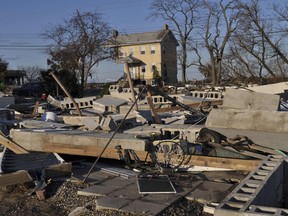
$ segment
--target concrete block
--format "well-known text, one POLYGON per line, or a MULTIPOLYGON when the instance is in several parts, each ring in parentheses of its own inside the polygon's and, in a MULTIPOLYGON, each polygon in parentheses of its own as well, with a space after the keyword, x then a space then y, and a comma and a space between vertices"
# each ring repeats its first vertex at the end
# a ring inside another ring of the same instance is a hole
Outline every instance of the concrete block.
MULTIPOLYGON (((111 175, 106 174, 95 168, 94 168, 86 180, 86 182, 92 185, 93 184, 99 184, 99 183, 104 181, 111 177, 111 175)), ((86 178, 87 174, 89 171, 91 167, 91 166, 82 165, 82 162, 80 166, 73 166, 73 173, 72 180, 74 179, 78 182, 79 180, 82 181, 86 178)))
POLYGON ((250 103, 251 93, 245 90, 232 89, 229 88, 225 90, 225 96, 223 100, 223 108, 236 109, 248 109, 250 103))
POLYGON ((158 215, 168 207, 168 205, 161 203, 156 202, 152 202, 142 201, 137 199, 131 202, 127 205, 123 207, 119 210, 124 211, 125 211, 133 213, 137 215, 139 214, 150 215, 158 215))
POLYGON ((214 127, 225 128, 229 127, 230 123, 230 120, 234 114, 233 110, 231 109, 230 109, 231 111, 230 112, 225 109, 212 109, 209 114, 206 121, 205 125, 208 127, 214 127))
POLYGON ((121 188, 115 191, 108 195, 112 197, 124 198, 130 200, 134 200, 139 198, 143 195, 140 195, 137 189, 137 185, 135 184, 133 184, 129 186, 129 188, 127 187, 121 188))
POLYGON ((81 122, 85 129, 86 129, 90 131, 96 130, 96 129, 100 127, 100 121, 101 117, 96 117, 94 118, 86 118, 82 119, 82 121, 81 122))
POLYGON ((270 84, 264 85, 257 85, 249 86, 248 89, 254 91, 254 92, 258 92, 270 94, 279 94, 284 93, 284 91, 288 89, 288 82, 281 82, 279 83, 270 84))
POLYGON ((89 126, 93 124, 99 124, 99 122, 101 118, 100 116, 64 116, 62 117, 65 124, 73 125, 77 125, 82 126, 82 125, 89 126))
POLYGON ((125 99, 117 98, 110 95, 105 95, 105 96, 101 98, 94 101, 93 102, 93 108, 96 110, 103 112, 112 112, 119 113, 119 108, 117 107, 128 104, 128 101, 125 99))
POLYGON ((34 128, 32 129, 40 128, 44 128, 46 129, 51 128, 55 129, 56 128, 69 128, 72 126, 70 125, 65 123, 65 124, 53 122, 37 120, 27 119, 28 120, 23 120, 23 121, 19 123, 19 127, 22 128, 34 128))
MULTIPOLYGON (((53 145, 54 148, 55 145, 63 147, 67 146, 71 152, 75 148, 95 148, 95 152, 99 148, 103 148, 111 138, 111 134, 107 133, 98 133, 86 131, 74 130, 35 130, 15 129, 10 131, 10 137, 18 144, 24 148, 28 150, 39 151, 44 151, 47 145, 53 145)), ((137 139, 134 135, 126 134, 116 134, 111 142, 110 141, 109 148, 114 148, 119 145, 124 149, 144 150, 146 151, 148 147, 149 141, 145 139, 137 139)))
POLYGON ((201 98, 189 96, 180 96, 177 98, 180 103, 187 104, 191 104, 197 102, 201 102, 204 100, 201 98))
POLYGON ((195 200, 202 203, 206 204, 207 203, 214 202, 218 203, 220 202, 229 194, 229 190, 231 190, 233 186, 233 184, 217 182, 204 181, 193 190, 193 191, 186 195, 187 200, 195 200))
POLYGON ((97 199, 96 200, 96 209, 107 209, 118 210, 127 205, 132 201, 124 198, 114 197, 101 197, 97 199))
MULTIPOLYGON (((243 129, 252 130, 256 128, 257 122, 255 122, 255 116, 257 116, 257 114, 255 112, 243 110, 235 110, 235 112, 232 110, 222 110, 223 112, 227 111, 231 114, 230 117, 228 128, 232 128, 243 129)), ((220 116, 219 116, 220 118, 222 117, 220 116)))
POLYGON ((264 110, 277 111, 279 107, 280 101, 280 96, 278 95, 274 95, 263 93, 253 92, 241 89, 242 90, 229 88, 225 90, 225 96, 223 102, 223 107, 225 108, 234 109, 238 109, 259 110, 264 110))
POLYGON ((105 196, 115 191, 116 189, 117 191, 117 188, 104 186, 102 185, 95 185, 78 191, 77 192, 78 195, 87 196, 105 196))
POLYGON ((288 131, 288 115, 284 114, 283 113, 282 118, 283 126, 282 127, 283 131, 286 131, 284 132, 288 131))
POLYGON ((116 177, 116 178, 109 179, 101 183, 101 185, 113 188, 118 188, 116 189, 123 188, 127 187, 127 186, 132 184, 136 184, 136 180, 132 178, 130 179, 125 179, 116 177))
POLYGON ((150 122, 154 122, 153 121, 152 115, 150 110, 137 110, 139 111, 134 111, 136 115, 136 121, 143 124, 150 122))
MULTIPOLYGON (((74 99, 80 109, 92 107, 93 105, 93 101, 97 98, 94 96, 90 96, 92 97, 75 98, 74 99)), ((69 97, 65 97, 63 101, 61 101, 61 105, 62 109, 76 109, 76 108, 73 103, 71 99, 69 97)))
POLYGON ((117 124, 116 124, 111 116, 107 116, 109 117, 103 117, 100 122, 100 124, 99 124, 102 130, 107 131, 115 131, 117 127, 117 124))
POLYGON ((161 128, 157 128, 157 126, 155 125, 150 125, 144 124, 146 125, 142 125, 134 127, 130 129, 128 129, 122 132, 124 133, 136 135, 149 136, 153 133, 159 133, 160 135, 161 131, 161 128))
POLYGON ((284 124, 283 120, 283 116, 288 113, 282 112, 260 111, 262 112, 257 112, 254 116, 254 121, 255 123, 254 128, 255 126, 254 130, 265 131, 269 131, 282 132, 283 130, 283 124, 284 124))
POLYGON ((216 109, 211 111, 207 118, 205 125, 208 127, 221 128, 227 128, 245 130, 273 132, 277 132, 286 133, 288 132, 288 123, 284 120, 288 118, 288 112, 273 111, 261 110, 250 110, 244 109, 246 110, 228 109, 216 109))
POLYGON ((147 194, 147 195, 140 197, 139 200, 146 202, 154 202, 166 204, 168 206, 182 199, 184 197, 177 194, 147 194))

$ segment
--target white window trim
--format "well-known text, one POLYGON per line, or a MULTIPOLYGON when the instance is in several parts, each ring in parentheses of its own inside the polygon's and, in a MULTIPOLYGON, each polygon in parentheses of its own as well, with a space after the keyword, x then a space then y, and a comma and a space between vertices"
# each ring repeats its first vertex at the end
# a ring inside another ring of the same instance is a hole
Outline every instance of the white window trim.
POLYGON ((156 47, 155 46, 151 46, 150 49, 150 54, 155 54, 156 52, 156 47))
POLYGON ((146 54, 145 49, 145 47, 143 46, 141 47, 140 48, 140 54, 142 55, 146 54), (142 54, 142 52, 143 52, 143 53, 142 54))

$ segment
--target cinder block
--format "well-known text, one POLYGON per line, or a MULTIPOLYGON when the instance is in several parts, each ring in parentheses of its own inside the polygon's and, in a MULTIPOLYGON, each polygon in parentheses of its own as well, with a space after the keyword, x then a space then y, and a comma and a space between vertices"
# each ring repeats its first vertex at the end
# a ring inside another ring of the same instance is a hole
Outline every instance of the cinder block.
POLYGON ((209 114, 206 121, 205 125, 208 127, 214 127, 225 128, 229 127, 230 123, 230 119, 231 119, 234 112, 230 112, 225 109, 212 109, 209 114))
POLYGON ((276 112, 266 111, 262 110, 264 111, 258 111, 254 116, 255 126, 254 124, 255 130, 265 131, 269 131, 282 132, 283 130, 283 113, 285 112, 276 112))
POLYGON ((257 115, 255 112, 243 110, 244 111, 240 110, 236 111, 237 110, 228 110, 231 114, 230 123, 229 128, 234 128, 241 129, 254 130, 257 123, 255 123, 255 116, 257 115), (233 111, 233 115, 232 113, 233 111))
POLYGON ((234 89, 230 88, 225 90, 225 96, 223 102, 223 106, 224 108, 235 109, 239 109, 258 110, 262 110, 277 111, 279 107, 280 101, 280 96, 276 95, 261 93, 244 90, 234 89))

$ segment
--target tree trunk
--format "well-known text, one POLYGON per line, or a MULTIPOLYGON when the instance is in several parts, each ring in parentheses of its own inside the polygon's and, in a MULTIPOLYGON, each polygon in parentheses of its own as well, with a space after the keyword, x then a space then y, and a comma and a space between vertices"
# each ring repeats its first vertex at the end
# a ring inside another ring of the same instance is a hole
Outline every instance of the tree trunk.
POLYGON ((182 44, 182 56, 183 56, 181 64, 182 74, 182 82, 185 84, 187 80, 186 81, 186 76, 187 60, 187 53, 186 46, 186 42, 182 44))

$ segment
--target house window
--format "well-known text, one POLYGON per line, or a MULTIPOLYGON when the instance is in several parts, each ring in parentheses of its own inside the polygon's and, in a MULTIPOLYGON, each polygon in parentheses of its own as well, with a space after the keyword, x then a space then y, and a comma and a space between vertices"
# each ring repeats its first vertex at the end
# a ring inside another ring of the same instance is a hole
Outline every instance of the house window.
POLYGON ((150 48, 150 52, 151 54, 155 54, 155 46, 151 46, 150 48))
POLYGON ((125 56, 124 55, 124 54, 122 49, 119 49, 119 56, 120 58, 125 56))
POLYGON ((145 54, 145 47, 141 47, 141 49, 140 54, 143 55, 145 54))
POLYGON ((142 67, 141 65, 141 72, 144 73, 146 72, 146 68, 144 64, 142 67))
POLYGON ((130 48, 129 50, 129 54, 132 55, 134 54, 134 48, 130 48))

